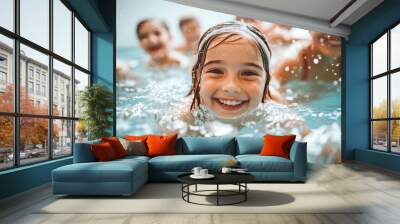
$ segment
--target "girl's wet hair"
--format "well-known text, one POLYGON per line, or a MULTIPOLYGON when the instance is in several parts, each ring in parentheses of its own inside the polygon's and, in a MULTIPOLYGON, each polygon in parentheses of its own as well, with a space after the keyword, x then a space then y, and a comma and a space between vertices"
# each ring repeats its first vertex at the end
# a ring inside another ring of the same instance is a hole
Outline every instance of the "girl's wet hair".
POLYGON ((262 102, 264 102, 267 95, 271 97, 270 93, 268 88, 271 77, 269 71, 269 64, 271 55, 271 51, 268 43, 263 34, 259 29, 254 26, 241 22, 234 21, 230 22, 227 22, 216 25, 210 28, 201 36, 197 49, 197 59, 192 69, 192 85, 191 89, 188 94, 188 96, 192 94, 194 95, 191 105, 190 109, 193 110, 200 105, 200 85, 201 75, 204 64, 206 57, 207 52, 212 42, 219 36, 226 35, 221 41, 213 46, 214 48, 233 36, 238 35, 249 37, 253 39, 262 56, 263 66, 266 73, 266 81, 264 86, 262 102))
POLYGON ((140 39, 140 31, 144 24, 148 22, 155 22, 159 24, 168 32, 169 32, 169 28, 166 22, 162 20, 154 18, 147 18, 145 19, 144 19, 138 22, 137 26, 136 27, 136 33, 137 37, 140 41, 141 37, 140 39))

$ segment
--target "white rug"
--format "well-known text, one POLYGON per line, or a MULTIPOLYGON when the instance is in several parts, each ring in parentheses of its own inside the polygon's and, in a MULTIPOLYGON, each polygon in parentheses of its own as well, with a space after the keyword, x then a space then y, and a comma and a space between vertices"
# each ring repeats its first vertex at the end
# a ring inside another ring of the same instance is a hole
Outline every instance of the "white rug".
MULTIPOLYGON (((92 214, 103 213, 111 214, 116 213, 187 213, 360 213, 360 209, 359 205, 347 202, 324 188, 316 184, 294 184, 290 183, 286 184, 278 183, 267 184, 263 183, 257 184, 249 184, 248 201, 236 205, 222 206, 208 206, 191 204, 182 200, 181 195, 181 185, 177 183, 151 183, 145 185, 134 196, 128 197, 77 197, 65 196, 61 197, 39 209, 36 213, 63 213, 84 214, 88 213, 92 214)), ((190 199, 201 203, 215 203, 215 197, 199 197, 195 196, 190 199)), ((216 188, 212 185, 201 185, 198 190, 202 190, 216 188)), ((230 200, 239 199, 234 197, 230 198, 228 197, 221 202, 230 202, 230 200)))

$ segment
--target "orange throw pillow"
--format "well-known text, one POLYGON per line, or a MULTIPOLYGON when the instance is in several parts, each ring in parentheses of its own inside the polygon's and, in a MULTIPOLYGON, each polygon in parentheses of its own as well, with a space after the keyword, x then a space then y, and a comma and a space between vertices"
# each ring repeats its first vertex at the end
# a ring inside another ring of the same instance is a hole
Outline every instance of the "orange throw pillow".
POLYGON ((126 135, 125 134, 124 139, 131 141, 135 141, 139 140, 142 141, 146 141, 146 140, 148 136, 149 135, 142 135, 138 136, 132 135, 126 135))
POLYGON ((280 136, 269 135, 265 135, 264 138, 264 142, 263 147, 260 153, 260 155, 265 156, 278 156, 290 159, 290 150, 293 143, 295 141, 296 135, 280 136))
POLYGON ((111 144, 107 142, 103 142, 98 144, 93 144, 91 145, 91 149, 97 161, 103 162, 104 161, 109 161, 117 158, 117 157, 113 148, 111 144))
POLYGON ((177 133, 172 135, 163 136, 159 135, 152 135, 148 136, 146 141, 148 149, 148 156, 155 157, 153 156, 170 155, 175 155, 176 153, 176 145, 177 133))
POLYGON ((123 146, 117 137, 103 137, 101 140, 101 142, 106 142, 110 143, 110 144, 114 150, 115 154, 117 157, 118 158, 124 157, 126 156, 126 152, 123 146))

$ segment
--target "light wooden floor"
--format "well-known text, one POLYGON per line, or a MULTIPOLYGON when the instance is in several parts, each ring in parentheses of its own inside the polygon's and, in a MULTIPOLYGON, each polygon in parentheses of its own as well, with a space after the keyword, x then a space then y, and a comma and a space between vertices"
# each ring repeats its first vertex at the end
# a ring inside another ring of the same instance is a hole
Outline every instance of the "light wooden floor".
MULTIPOLYGON (((198 224, 217 224, 224 223, 233 224, 244 223, 248 224, 257 223, 302 223, 306 224, 321 223, 359 223, 400 224, 400 174, 393 173, 359 164, 355 163, 345 163, 347 164, 331 165, 310 172, 308 182, 318 183, 338 195, 346 201, 362 201, 368 204, 361 213, 353 214, 149 214, 39 214, 33 213, 37 208, 46 204, 54 200, 54 196, 52 196, 50 186, 46 185, 0 202, 0 223, 26 223, 30 224, 71 223, 84 223, 127 224, 131 223, 144 224, 198 224)), ((316 200, 315 203, 322 203, 316 200)))

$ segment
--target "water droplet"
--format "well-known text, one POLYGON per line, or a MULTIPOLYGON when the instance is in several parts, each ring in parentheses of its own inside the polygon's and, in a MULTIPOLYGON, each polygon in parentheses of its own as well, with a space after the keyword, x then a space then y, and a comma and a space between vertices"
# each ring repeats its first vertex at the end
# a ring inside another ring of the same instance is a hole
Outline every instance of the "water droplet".
POLYGON ((288 72, 290 68, 288 67, 290 66, 287 66, 283 69, 287 72, 288 72))
POLYGON ((306 68, 310 70, 311 68, 311 66, 309 66, 306 68))
POLYGON ((314 58, 313 61, 314 64, 318 64, 319 62, 320 61, 316 58, 314 58))
POLYGON ((340 63, 338 63, 337 62, 336 67, 339 67, 340 65, 340 63))
POLYGON ((295 73, 294 70, 290 70, 292 71, 289 73, 294 74, 295 73))
POLYGON ((335 86, 339 84, 338 83, 336 80, 333 82, 333 86, 334 84, 335 86))
POLYGON ((314 76, 315 80, 318 80, 318 76, 316 75, 314 76))
POLYGON ((334 75, 337 76, 337 73, 335 71, 334 75))

